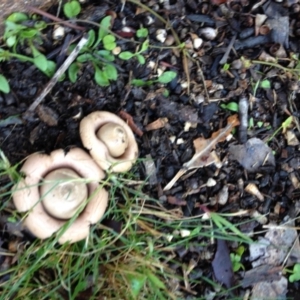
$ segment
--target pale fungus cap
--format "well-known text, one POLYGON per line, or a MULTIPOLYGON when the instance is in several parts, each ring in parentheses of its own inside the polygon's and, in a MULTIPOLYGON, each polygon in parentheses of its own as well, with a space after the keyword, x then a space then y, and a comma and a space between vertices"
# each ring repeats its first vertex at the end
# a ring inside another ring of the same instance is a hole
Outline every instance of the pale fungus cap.
POLYGON ((89 226, 99 221, 104 214, 108 201, 108 192, 100 186, 99 181, 105 177, 105 174, 88 154, 84 151, 78 148, 73 148, 67 154, 61 149, 51 152, 50 155, 35 153, 28 158, 21 169, 26 176, 13 187, 13 201, 18 211, 23 212, 29 211, 24 223, 24 225, 32 234, 41 239, 47 238, 57 231, 72 217, 78 215, 72 223, 63 233, 59 238, 59 243, 69 242, 74 243, 87 237, 89 233, 89 226), (77 203, 75 197, 78 193, 81 200, 77 203), (69 203, 71 204, 70 209, 64 206, 69 203), (82 208, 81 212, 78 210, 82 208))
POLYGON ((90 154, 101 168, 105 171, 109 169, 114 172, 125 172, 129 170, 138 157, 138 147, 133 133, 128 125, 120 118, 116 115, 106 111, 96 111, 83 118, 80 124, 80 134, 82 142, 85 148, 89 150, 90 154))

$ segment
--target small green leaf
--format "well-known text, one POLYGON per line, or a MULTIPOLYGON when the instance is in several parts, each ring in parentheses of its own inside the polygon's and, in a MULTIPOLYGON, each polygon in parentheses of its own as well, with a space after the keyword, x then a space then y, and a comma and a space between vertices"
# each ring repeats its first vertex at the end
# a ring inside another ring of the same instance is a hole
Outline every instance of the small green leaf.
POLYGON ((72 0, 72 1, 65 3, 63 9, 64 13, 67 18, 73 18, 77 16, 80 13, 81 9, 80 3, 78 1, 72 0))
POLYGON ((269 80, 266 79, 260 82, 260 87, 264 89, 270 89, 271 88, 271 84, 269 80))
POLYGON ((13 47, 16 43, 17 39, 16 40, 16 36, 13 35, 9 37, 6 41, 7 46, 9 47, 13 47))
POLYGON ((291 124, 293 121, 293 116, 291 116, 287 118, 282 124, 282 128, 285 129, 289 128, 291 124))
POLYGON ((139 54, 136 55, 136 56, 140 64, 145 64, 145 60, 144 56, 143 56, 139 54))
POLYGON ((166 84, 172 81, 177 75, 177 73, 173 71, 167 71, 162 74, 162 75, 158 77, 157 81, 161 83, 166 84))
POLYGON ((241 258, 238 254, 230 253, 230 256, 232 264, 233 272, 237 272, 240 269, 245 267, 240 262, 241 258))
POLYGON ((138 79, 134 79, 131 81, 131 85, 137 86, 140 87, 148 85, 149 81, 146 81, 138 79))
POLYGON ((243 255, 245 251, 245 247, 242 245, 240 245, 236 250, 235 252, 241 257, 243 256, 241 255, 243 255))
POLYGON ((93 30, 89 30, 88 35, 88 40, 85 46, 87 48, 89 48, 94 44, 96 36, 95 38, 95 31, 93 30))
POLYGON ((103 39, 103 44, 105 49, 108 50, 112 50, 116 47, 115 38, 113 35, 106 35, 103 39))
POLYGON ((40 33, 39 32, 38 30, 34 28, 29 28, 31 29, 26 29, 21 31, 20 33, 20 37, 25 38, 25 39, 28 38, 32 38, 36 36, 36 35, 40 33))
POLYGON ((134 55, 134 54, 128 51, 124 51, 126 52, 122 52, 119 54, 119 58, 124 60, 128 60, 132 58, 134 55))
POLYGON ((230 64, 226 63, 225 63, 222 68, 224 71, 225 71, 229 70, 230 66, 230 64))
POLYGON ((117 80, 118 73, 116 68, 115 66, 110 64, 106 64, 103 69, 103 71, 108 79, 111 80, 117 80))
POLYGON ((37 21, 36 23, 35 21, 34 27, 39 30, 41 30, 47 28, 47 23, 44 21, 37 21))
POLYGON ((148 36, 148 29, 146 28, 141 28, 137 30, 136 35, 138 38, 144 38, 148 36))
POLYGON ((39 55, 34 57, 33 60, 34 63, 37 68, 44 72, 46 71, 48 66, 47 59, 43 54, 39 54, 39 55))
POLYGON ((239 108, 237 103, 235 102, 231 102, 227 104, 224 104, 224 103, 220 105, 220 107, 226 110, 235 111, 233 112, 238 112, 239 108))
POLYGON ((300 264, 296 263, 298 264, 295 264, 293 270, 293 274, 289 276, 289 281, 292 282, 300 280, 300 264))
POLYGON ((113 56, 110 51, 106 50, 98 50, 100 51, 95 52, 105 60, 109 62, 111 62, 115 60, 114 54, 113 56))
POLYGON ((131 293, 135 300, 138 296, 145 283, 147 278, 145 275, 139 274, 129 274, 126 276, 129 283, 131 293))
POLYGON ((148 50, 149 46, 149 40, 148 39, 146 40, 142 43, 141 50, 140 48, 139 53, 141 53, 147 50, 148 50))
POLYGON ((68 71, 68 76, 71 82, 74 83, 77 81, 77 75, 80 68, 77 63, 72 63, 69 68, 68 71))
POLYGON ((7 80, 4 76, 0 74, 0 91, 5 92, 3 93, 8 93, 10 92, 10 88, 9 84, 7 80))
POLYGON ((17 23, 28 20, 29 19, 27 15, 24 13, 19 12, 15 12, 8 16, 6 20, 16 23, 17 23))
POLYGON ((85 62, 93 60, 93 55, 89 53, 85 53, 83 54, 78 56, 76 60, 81 63, 85 63, 85 62))
POLYGON ((156 288, 166 289, 165 285, 164 284, 159 278, 160 277, 158 277, 151 272, 147 271, 147 277, 150 282, 155 286, 158 287, 156 288))
POLYGON ((164 89, 162 93, 163 96, 167 98, 167 96, 168 98, 170 93, 168 89, 164 89))
POLYGON ((96 48, 103 39, 108 33, 108 31, 111 25, 111 16, 106 16, 106 17, 102 19, 100 23, 100 27, 98 33, 98 38, 96 43, 94 44, 93 49, 96 48))
POLYGON ((43 72, 49 77, 52 77, 54 74, 56 70, 56 66, 55 62, 51 61, 52 60, 47 60, 47 67, 46 71, 43 72))
POLYGON ((11 216, 7 218, 7 221, 11 223, 16 223, 19 221, 15 218, 17 217, 11 216))
POLYGON ((254 128, 254 121, 253 117, 250 117, 249 120, 248 124, 248 128, 250 129, 254 128))
POLYGON ((258 121, 257 123, 257 127, 261 128, 263 126, 263 122, 262 121, 258 121))
POLYGON ((104 72, 101 70, 96 66, 94 66, 95 70, 95 76, 94 76, 96 83, 100 86, 108 86, 109 84, 109 80, 104 72))

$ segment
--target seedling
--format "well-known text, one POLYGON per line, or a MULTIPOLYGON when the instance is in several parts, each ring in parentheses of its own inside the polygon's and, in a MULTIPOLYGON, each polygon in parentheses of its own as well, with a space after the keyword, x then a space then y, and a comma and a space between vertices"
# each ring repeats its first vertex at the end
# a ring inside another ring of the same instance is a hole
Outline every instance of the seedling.
MULTIPOLYGON (((81 51, 75 62, 70 67, 68 70, 68 75, 71 82, 76 83, 78 72, 84 63, 91 63, 95 71, 94 78, 96 83, 101 86, 108 86, 111 80, 117 80, 118 72, 116 67, 113 63, 115 57, 112 52, 116 47, 116 40, 115 36, 109 33, 111 25, 111 16, 107 16, 100 21, 100 26, 97 38, 95 31, 91 29, 88 33, 89 37, 87 44, 81 51)), ((135 53, 127 51, 119 53, 119 58, 126 60, 136 57, 141 64, 145 64, 145 58, 140 54, 149 48, 149 41, 147 38, 141 45, 139 50, 135 53)), ((141 29, 139 33, 141 35, 145 35, 146 31, 141 29)))
POLYGON ((291 116, 287 118, 281 125, 271 136, 271 137, 268 138, 266 142, 270 142, 282 129, 283 133, 289 128, 293 120, 293 116, 291 116))
POLYGON ((147 50, 148 50, 149 45, 149 41, 147 38, 142 44, 139 50, 135 53, 133 53, 129 51, 125 51, 119 54, 119 58, 124 60, 128 60, 134 57, 136 57, 138 60, 140 64, 145 64, 145 60, 144 56, 141 55, 141 53, 146 51, 147 50))
POLYGON ((228 71, 230 68, 230 64, 226 63, 225 63, 222 68, 223 71, 228 71))
POLYGON ((226 110, 231 110, 229 111, 237 112, 239 111, 239 107, 237 103, 235 102, 229 102, 231 103, 224 104, 224 103, 220 105, 220 107, 226 110))
POLYGON ((115 38, 114 36, 108 33, 110 26, 111 16, 108 16, 101 20, 100 27, 98 32, 97 41, 96 38, 96 34, 94 30, 88 31, 89 37, 87 44, 84 46, 76 60, 68 69, 68 74, 70 81, 74 83, 76 82, 78 73, 83 64, 88 62, 92 64, 95 71, 94 78, 96 83, 101 86, 108 86, 110 80, 117 80, 117 71, 116 67, 112 63, 115 58, 111 51, 116 47, 115 38), (97 48, 101 42, 103 49, 99 50, 97 48))
POLYGON ((299 281, 300 279, 300 264, 298 263, 294 265, 293 270, 291 270, 286 268, 283 270, 287 273, 288 273, 292 274, 289 276, 289 282, 294 283, 292 282, 299 281))
POLYGON ((155 83, 159 83, 166 84, 172 81, 177 75, 177 73, 173 71, 166 71, 155 80, 150 80, 146 81, 139 79, 135 79, 131 81, 131 84, 139 87, 144 86, 150 86, 154 84, 155 83))
POLYGON ((20 13, 13 13, 6 19, 5 24, 5 30, 3 38, 7 46, 13 50, 11 51, 5 50, 2 48, 0 48, 0 61, 5 61, 10 59, 14 57, 20 59, 21 61, 25 61, 33 63, 38 69, 48 76, 53 76, 56 66, 54 62, 46 58, 42 53, 38 51, 36 45, 42 44, 42 38, 41 31, 47 26, 45 22, 41 21, 34 21, 31 27, 26 26, 21 23, 26 22, 33 22, 27 16, 26 14, 20 13), (23 55, 17 53, 16 49, 19 44, 29 46, 31 51, 32 57, 23 55))
POLYGON ((245 247, 241 245, 241 246, 238 247, 234 253, 230 253, 230 257, 232 262, 233 271, 236 272, 240 270, 241 269, 245 269, 244 265, 241 263, 241 259, 243 254, 245 250, 245 247))

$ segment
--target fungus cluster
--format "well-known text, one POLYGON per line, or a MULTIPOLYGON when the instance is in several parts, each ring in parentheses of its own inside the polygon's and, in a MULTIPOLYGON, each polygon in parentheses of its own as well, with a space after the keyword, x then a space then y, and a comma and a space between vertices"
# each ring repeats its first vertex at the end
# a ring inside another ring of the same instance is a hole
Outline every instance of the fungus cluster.
POLYGON ((20 171, 26 176, 13 187, 13 200, 18 212, 29 212, 24 221, 24 225, 32 234, 41 239, 47 238, 60 229, 70 220, 69 224, 59 237, 58 242, 62 244, 66 242, 76 242, 88 237, 90 225, 98 222, 104 214, 108 201, 108 193, 99 183, 105 176, 105 171, 110 170, 114 172, 126 172, 131 168, 138 155, 138 147, 131 129, 122 119, 111 113, 102 111, 92 113, 83 119, 80 124, 80 135, 84 146, 90 154, 79 148, 73 148, 66 153, 62 148, 47 154, 34 153, 27 159, 20 171))

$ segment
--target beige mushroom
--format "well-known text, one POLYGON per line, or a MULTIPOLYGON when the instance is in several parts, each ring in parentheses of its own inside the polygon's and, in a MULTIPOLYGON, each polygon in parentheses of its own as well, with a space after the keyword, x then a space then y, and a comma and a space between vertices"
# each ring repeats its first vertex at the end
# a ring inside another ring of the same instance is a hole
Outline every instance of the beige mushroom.
POLYGON ((35 153, 28 158, 21 169, 26 176, 13 187, 13 201, 18 211, 23 212, 28 211, 28 215, 24 221, 24 226, 34 235, 39 238, 44 239, 49 237, 63 226, 73 217, 70 225, 60 236, 58 240, 61 244, 67 242, 76 242, 87 237, 89 233, 89 226, 99 221, 105 212, 108 200, 108 193, 98 182, 105 177, 105 174, 88 154, 84 151, 78 148, 73 148, 67 154, 61 149, 51 152, 50 155, 35 153), (75 198, 79 194, 79 200, 75 198))
POLYGON ((116 115, 105 111, 96 111, 83 118, 80 124, 80 134, 82 142, 85 148, 89 150, 90 154, 103 170, 107 170, 109 169, 114 172, 124 172, 128 171, 136 160, 138 155, 138 147, 134 137, 133 133, 127 124, 120 118, 116 115))

